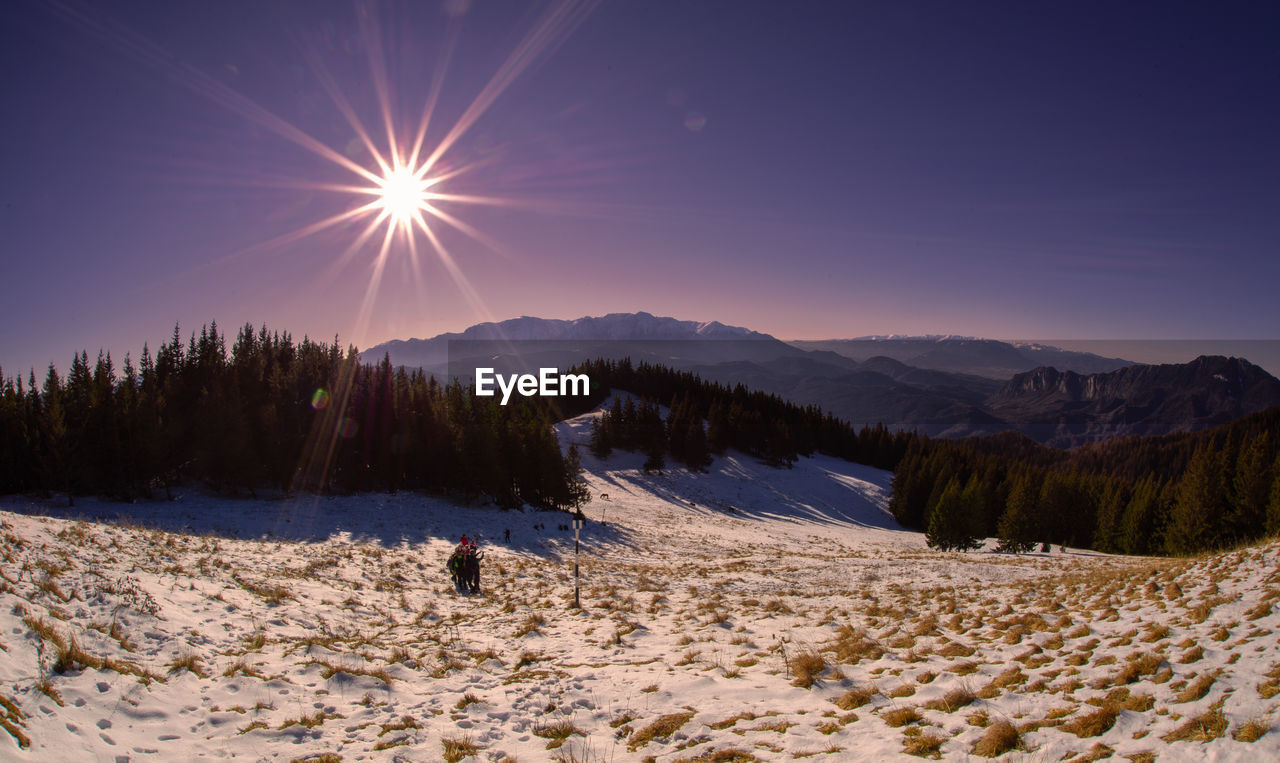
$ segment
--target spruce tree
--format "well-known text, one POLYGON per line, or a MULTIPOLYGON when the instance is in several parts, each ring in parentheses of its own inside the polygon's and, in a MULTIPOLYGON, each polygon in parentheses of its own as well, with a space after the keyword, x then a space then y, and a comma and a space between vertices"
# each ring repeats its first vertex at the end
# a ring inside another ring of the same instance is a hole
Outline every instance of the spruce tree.
POLYGON ((1120 550, 1119 540, 1120 524, 1124 509, 1128 502, 1128 491, 1120 482, 1113 482, 1107 485, 1099 499, 1099 508, 1092 548, 1112 554, 1120 550))
POLYGON ((594 456, 600 459, 605 459, 612 453, 612 446, 609 440, 608 435, 602 422, 607 413, 592 420, 589 447, 594 456))
POLYGON ((1228 527, 1234 538, 1240 540, 1253 540, 1264 532, 1265 518, 1272 480, 1270 439, 1267 431, 1251 439, 1241 451, 1233 477, 1232 505, 1228 517, 1228 527))
POLYGON ((981 546, 988 535, 988 528, 991 502, 992 498, 985 482, 980 476, 975 474, 967 483, 961 495, 961 501, 967 525, 966 532, 972 540, 972 547, 977 548, 981 546))
POLYGON ((691 471, 704 471, 712 462, 711 454, 704 429, 700 420, 695 418, 688 421, 683 438, 684 462, 691 471))
POLYGON ((1225 476, 1220 458, 1211 447, 1201 445, 1194 454, 1177 487, 1173 508, 1165 534, 1164 543, 1166 552, 1175 555, 1184 555, 1208 550, 1217 546, 1223 537, 1223 526, 1227 509, 1227 492, 1225 476))
POLYGON ((1161 493, 1161 488, 1150 475, 1135 487, 1121 516, 1120 525, 1116 540, 1120 551, 1129 554, 1144 554, 1157 548, 1155 533, 1161 493))
POLYGON ((1038 507, 1040 488, 1030 475, 1025 473, 1016 478, 1003 514, 998 523, 999 550, 1014 553, 1027 553, 1034 547, 1035 537, 1035 513, 1038 507))
POLYGON ((972 534, 970 512, 964 501, 964 489, 958 479, 952 478, 941 494, 937 504, 931 513, 926 531, 926 537, 929 547, 945 551, 954 550, 964 551, 977 547, 977 541, 972 534))
POLYGON ((1266 515, 1266 533, 1273 537, 1280 534, 1280 453, 1271 468, 1273 479, 1266 515))

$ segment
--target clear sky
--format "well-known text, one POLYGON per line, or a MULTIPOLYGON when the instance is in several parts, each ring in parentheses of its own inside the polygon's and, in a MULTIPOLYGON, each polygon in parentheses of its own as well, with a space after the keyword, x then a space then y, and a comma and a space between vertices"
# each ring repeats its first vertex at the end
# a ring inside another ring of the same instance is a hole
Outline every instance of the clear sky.
POLYGON ((110 349, 116 359, 213 319, 231 331, 247 322, 364 346, 522 315, 561 318, 634 311, 742 325, 787 339, 937 333, 1006 337, 1274 339, 1280 337, 1280 6, 1274 3, 824 2, 439 2, 352 4, 347 2, 55 3, 22 0, 7 5, 0 33, 2 192, 0 199, 0 365, 7 376, 69 363, 73 351, 110 349), (446 258, 404 210, 374 228, 380 196, 360 192, 383 176, 373 151, 393 165, 384 112, 406 165, 422 113, 434 101, 424 141, 409 174, 427 162, 423 218, 446 258), (344 220, 303 238, 291 235, 346 212, 344 220))

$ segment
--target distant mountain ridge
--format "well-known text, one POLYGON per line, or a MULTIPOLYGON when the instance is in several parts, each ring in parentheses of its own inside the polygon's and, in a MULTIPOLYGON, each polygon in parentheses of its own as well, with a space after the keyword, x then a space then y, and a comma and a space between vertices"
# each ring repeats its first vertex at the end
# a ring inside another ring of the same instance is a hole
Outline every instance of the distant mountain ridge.
POLYGON ((1116 436, 1161 434, 1207 429, 1280 404, 1280 380, 1245 359, 1217 356, 1202 356, 1186 364, 1136 365, 1103 374, 1083 375, 1047 367, 1016 375, 985 402, 991 413, 1033 439, 1052 446, 1067 448, 1116 436))
POLYGON ((837 353, 858 361, 864 361, 877 356, 887 357, 917 368, 982 376, 1003 381, 1016 374, 1045 366, 1087 374, 1108 372, 1133 364, 1129 360, 1103 357, 1091 353, 1070 351, 1047 345, 1032 343, 1013 343, 997 340, 947 335, 932 335, 917 337, 891 335, 837 340, 796 340, 789 343, 799 348, 811 350, 819 349, 837 353))
POLYGON ((395 366, 420 367, 437 376, 466 376, 468 367, 493 366, 502 374, 542 367, 565 368, 588 359, 627 357, 692 372, 709 381, 771 393, 801 405, 813 404, 857 426, 883 424, 890 428, 949 438, 1017 431, 1047 445, 1067 448, 1124 434, 1157 434, 1204 429, 1280 403, 1280 381, 1245 359, 1206 356, 1186 364, 1150 366, 1045 345, 948 336, 785 342, 763 333, 715 322, 684 321, 642 312, 558 320, 523 317, 423 339, 395 340, 363 352, 365 362, 379 362, 386 354, 395 366))
POLYGON ((388 354, 395 366, 419 367, 436 372, 443 372, 449 360, 449 345, 450 341, 577 342, 724 340, 752 340, 784 344, 773 337, 741 327, 729 326, 716 321, 696 322, 656 316, 646 312, 631 313, 613 313, 597 317, 588 316, 572 320, 535 318, 528 316, 497 322, 488 322, 474 325, 461 332, 446 333, 423 339, 393 340, 374 346, 360 354, 365 362, 377 362, 388 354))

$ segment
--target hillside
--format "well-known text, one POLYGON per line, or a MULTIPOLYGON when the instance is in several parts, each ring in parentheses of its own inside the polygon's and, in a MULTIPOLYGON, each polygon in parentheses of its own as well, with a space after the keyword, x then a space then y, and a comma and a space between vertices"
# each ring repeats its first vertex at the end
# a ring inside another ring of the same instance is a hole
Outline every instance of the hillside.
MULTIPOLYGON (((1280 735, 1272 730, 1280 670, 1271 635, 1280 625, 1280 546, 1273 544, 1192 561, 1115 558, 1071 551, 1024 555, 935 553, 886 515, 888 473, 818 457, 781 472, 732 454, 716 460, 708 474, 642 475, 628 453, 599 462, 584 454, 592 495, 582 544, 582 611, 571 609, 573 538, 563 514, 460 507, 408 493, 270 501, 229 501, 188 494, 175 504, 78 503, 75 511, 116 521, 38 516, 67 510, 14 497, 1 502, 3 588, 0 592, 0 757, 18 760, 261 757, 301 760, 331 752, 347 760, 400 753, 410 759, 451 759, 470 751, 488 760, 750 760, 888 758, 937 751, 949 760, 1014 745, 1045 761, 1110 751, 1134 759, 1259 759, 1280 756, 1280 735), (445 557, 461 532, 482 536, 487 555, 482 597, 457 596, 442 576, 445 557)), ((590 414, 559 425, 562 443, 579 439, 589 428, 590 414)))

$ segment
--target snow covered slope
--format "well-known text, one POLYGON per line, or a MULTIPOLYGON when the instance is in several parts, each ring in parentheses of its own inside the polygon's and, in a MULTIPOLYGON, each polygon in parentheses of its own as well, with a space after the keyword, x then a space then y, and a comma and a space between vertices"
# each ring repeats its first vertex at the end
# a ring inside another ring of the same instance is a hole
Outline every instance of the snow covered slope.
MULTIPOLYGON (((74 511, 99 519, 61 518, 67 509, 18 497, 0 503, 0 760, 179 760, 208 758, 370 760, 632 760, 869 760, 939 754, 950 760, 1011 749, 1006 757, 1049 761, 1085 754, 1165 760, 1255 760, 1280 758, 1280 733, 1272 730, 1279 694, 1280 546, 1273 544, 1195 560, 1122 559, 1073 552, 1023 556, 936 553, 886 515, 889 474, 820 457, 780 472, 735 454, 717 460, 707 475, 639 473, 640 457, 620 453, 601 464, 584 453, 592 495, 582 547, 581 610, 573 609, 573 536, 566 515, 463 507, 411 494, 237 501, 187 494, 179 504, 124 505, 79 501, 74 511), (460 597, 444 580, 444 560, 461 532, 482 536, 484 596, 460 597)), ((562 441, 585 439, 588 417, 561 424, 562 441)))

